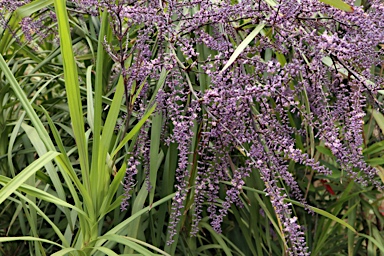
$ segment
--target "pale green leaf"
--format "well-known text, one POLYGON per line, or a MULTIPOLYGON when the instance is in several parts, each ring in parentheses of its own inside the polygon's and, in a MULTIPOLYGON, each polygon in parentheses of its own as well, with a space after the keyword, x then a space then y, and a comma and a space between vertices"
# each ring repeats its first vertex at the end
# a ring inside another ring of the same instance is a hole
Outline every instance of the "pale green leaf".
POLYGON ((57 152, 49 151, 38 159, 32 163, 22 171, 14 178, 0 190, 0 204, 6 200, 9 195, 10 195, 17 189, 30 177, 41 168, 46 164, 52 161, 55 157, 59 155, 59 153, 57 152))
POLYGON ((319 0, 319 1, 334 7, 341 10, 348 12, 352 12, 354 11, 353 7, 341 0, 319 0))
POLYGON ((243 40, 233 53, 228 61, 221 71, 222 72, 223 72, 231 65, 232 65, 237 58, 244 50, 249 44, 260 32, 263 29, 265 25, 264 23, 260 23, 247 37, 243 40))

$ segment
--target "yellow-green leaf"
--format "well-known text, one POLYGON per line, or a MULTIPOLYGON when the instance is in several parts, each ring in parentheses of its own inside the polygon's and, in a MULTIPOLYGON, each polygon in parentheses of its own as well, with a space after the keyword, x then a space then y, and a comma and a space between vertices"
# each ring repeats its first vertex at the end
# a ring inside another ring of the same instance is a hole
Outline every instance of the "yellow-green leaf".
POLYGON ((352 12, 354 11, 353 7, 346 3, 341 0, 319 0, 319 1, 334 7, 341 10, 348 12, 352 12))
POLYGON ((221 71, 222 72, 224 72, 237 58, 244 50, 248 45, 260 32, 264 27, 265 25, 264 23, 260 23, 247 37, 243 40, 233 53, 232 55, 224 67, 221 71))

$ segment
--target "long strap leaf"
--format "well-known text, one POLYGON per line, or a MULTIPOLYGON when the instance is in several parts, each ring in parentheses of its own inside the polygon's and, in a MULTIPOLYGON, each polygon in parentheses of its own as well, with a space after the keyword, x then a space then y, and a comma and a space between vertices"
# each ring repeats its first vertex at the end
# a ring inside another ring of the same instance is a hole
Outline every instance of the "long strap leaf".
POLYGON ((265 25, 264 23, 260 23, 247 37, 243 40, 233 53, 228 61, 221 71, 222 72, 223 72, 231 65, 232 65, 237 58, 244 50, 249 44, 260 32, 263 29, 265 25))
POLYGON ((57 17, 60 40, 60 45, 63 61, 64 75, 67 97, 70 113, 73 129, 78 150, 81 169, 83 180, 86 188, 90 190, 89 181, 89 173, 88 150, 86 144, 83 113, 82 109, 78 77, 77 66, 75 61, 72 47, 72 43, 68 18, 65 2, 64 0, 55 0, 54 3, 57 17))
POLYGON ((17 189, 30 177, 46 164, 53 160, 54 158, 60 154, 61 153, 50 151, 49 151, 38 159, 32 163, 21 172, 0 190, 0 204, 3 202, 17 189))

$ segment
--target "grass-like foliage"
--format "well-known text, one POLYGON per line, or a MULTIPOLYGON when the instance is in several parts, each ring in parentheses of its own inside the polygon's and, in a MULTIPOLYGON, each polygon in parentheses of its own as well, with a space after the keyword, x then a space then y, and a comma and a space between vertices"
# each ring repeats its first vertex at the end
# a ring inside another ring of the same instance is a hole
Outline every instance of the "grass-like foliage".
POLYGON ((384 3, 380 0, 318 0, 259 0, 187 0, 116 0, 46 0, 0 1, 0 255, 227 255, 384 255, 384 208, 382 192, 384 176, 383 56, 384 50, 384 3))

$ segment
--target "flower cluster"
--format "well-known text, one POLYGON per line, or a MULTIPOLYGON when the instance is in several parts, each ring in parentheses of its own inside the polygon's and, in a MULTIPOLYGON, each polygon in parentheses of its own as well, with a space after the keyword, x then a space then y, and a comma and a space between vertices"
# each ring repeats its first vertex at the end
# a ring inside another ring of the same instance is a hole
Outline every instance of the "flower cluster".
MULTIPOLYGON (((51 10, 47 8, 42 9, 31 17, 27 16, 22 18, 19 24, 19 29, 20 27, 22 33, 16 30, 18 27, 11 26, 9 23, 12 17, 11 13, 12 14, 20 7, 31 2, 26 0, 24 1, 0 1, 0 29, 5 29, 1 34, 5 35, 5 31, 11 34, 16 41, 21 44, 23 40, 27 43, 33 43, 32 46, 35 49, 39 48, 37 43, 33 41, 34 37, 38 42, 42 42, 50 35, 57 35, 57 29, 54 27, 48 25, 55 22, 56 22, 56 14, 51 10), (24 35, 24 38, 21 36, 24 35)), ((57 36, 53 38, 54 43, 58 43, 57 36)), ((13 16, 17 17, 18 15, 13 16)))
MULTIPOLYGON (((327 176, 331 171, 314 160, 313 152, 306 153, 297 148, 294 136, 312 136, 313 141, 322 141, 336 157, 340 168, 364 185, 375 177, 375 171, 365 163, 362 153, 362 127, 367 99, 374 102, 374 95, 384 80, 370 70, 381 65, 383 50, 377 46, 384 41, 383 23, 384 19, 384 5, 379 1, 371 1, 370 8, 354 7, 352 12, 345 12, 316 1, 304 0, 281 1, 275 4, 271 1, 194 1, 171 0, 165 1, 120 1, 115 5, 100 0, 99 7, 106 8, 111 14, 111 23, 117 37, 129 41, 130 28, 135 27, 138 32, 137 40, 133 46, 128 46, 111 55, 128 76, 127 89, 131 91, 132 85, 149 77, 156 77, 162 68, 170 72, 164 87, 158 94, 159 109, 171 130, 166 142, 177 143, 179 155, 177 171, 176 194, 172 206, 170 233, 172 241, 189 189, 190 169, 196 167, 197 173, 194 183, 194 218, 190 234, 197 234, 204 202, 208 202, 207 210, 213 227, 217 232, 221 232, 221 223, 231 204, 242 205, 239 196, 245 179, 253 170, 258 170, 277 215, 282 223, 289 242, 291 255, 308 255, 303 233, 296 217, 292 216, 291 206, 284 201, 287 197, 292 196, 306 204, 294 175, 288 169, 288 159, 327 176), (262 23, 265 27, 242 52, 228 69, 221 71, 240 42, 238 37, 248 35, 256 25, 262 23), (226 195, 221 207, 217 205, 221 181, 228 181, 233 185, 227 188, 226 195), (124 61, 130 52, 128 48, 133 49, 134 64, 124 71, 124 61), (245 161, 238 161, 232 152, 240 152, 244 155, 245 161), (193 136, 198 138, 196 152, 191 152, 193 136), (204 55, 202 49, 208 49, 218 54, 204 55), (153 53, 153 38, 157 40, 157 50, 153 53), (198 134, 194 134, 192 127, 200 126, 198 134), (192 153, 197 158, 195 163, 190 162, 192 153), (300 121, 299 125, 292 123, 292 118, 300 121), (313 135, 308 135, 308 126, 313 135), (354 170, 362 171, 363 176, 354 170)), ((96 15, 93 9, 89 9, 90 14, 96 15)), ((81 7, 91 6, 82 2, 81 7)))
POLYGON ((18 1, 13 0, 9 1, 10 0, 1 0, 0 3, 0 11, 1 9, 4 13, 8 12, 12 12, 16 10, 18 8, 30 2, 29 0, 21 0, 23 1, 16 0, 18 1))

